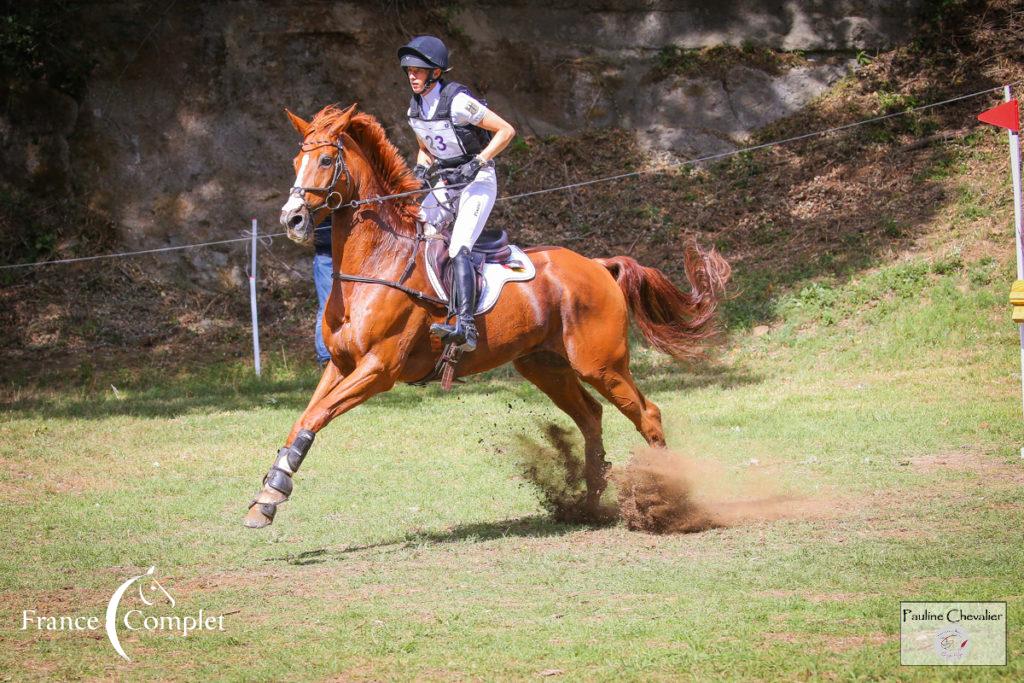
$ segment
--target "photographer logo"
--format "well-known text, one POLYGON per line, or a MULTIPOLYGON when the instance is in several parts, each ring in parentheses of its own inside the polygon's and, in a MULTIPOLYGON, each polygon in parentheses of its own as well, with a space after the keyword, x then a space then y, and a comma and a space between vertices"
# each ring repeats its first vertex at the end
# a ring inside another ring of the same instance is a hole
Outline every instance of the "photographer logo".
POLYGON ((21 630, 54 631, 96 631, 102 624, 112 648, 123 659, 131 661, 119 638, 126 632, 162 632, 173 636, 188 637, 202 631, 224 631, 224 615, 209 615, 200 608, 196 614, 178 614, 177 602, 169 590, 156 579, 156 566, 151 566, 146 573, 129 578, 116 588, 108 602, 103 620, 98 616, 68 616, 40 615, 36 609, 21 610, 21 630))
POLYGON ((904 665, 993 666, 1004 666, 1006 662, 1007 611, 1005 602, 965 602, 900 602, 900 663, 904 665))

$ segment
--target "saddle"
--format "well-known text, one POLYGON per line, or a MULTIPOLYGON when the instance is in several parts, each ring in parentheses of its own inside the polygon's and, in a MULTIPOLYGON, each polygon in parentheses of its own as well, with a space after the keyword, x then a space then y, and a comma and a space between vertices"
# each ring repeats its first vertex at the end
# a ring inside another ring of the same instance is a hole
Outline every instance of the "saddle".
MULTIPOLYGON (((503 231, 483 231, 477 240, 471 253, 477 276, 477 303, 475 315, 480 315, 488 311, 495 305, 506 282, 528 281, 536 276, 536 269, 529 257, 522 249, 509 243, 507 232, 503 231)), ((423 226, 423 234, 428 237, 424 257, 428 278, 438 298, 448 303, 451 310, 452 264, 448 251, 451 234, 448 225, 438 231, 432 226, 423 226)), ((450 389, 455 378, 455 367, 463 353, 453 343, 445 347, 433 370, 426 376, 409 384, 422 386, 439 379, 444 390, 450 389)))
MULTIPOLYGON (((518 246, 510 244, 506 231, 485 230, 480 235, 472 250, 472 256, 477 274, 477 305, 475 314, 479 315, 493 308, 503 287, 507 282, 528 281, 535 276, 536 270, 528 255, 518 246)), ((434 232, 425 249, 425 261, 428 277, 438 297, 444 301, 450 301, 451 273, 451 261, 448 250, 451 235, 449 227, 445 227, 439 232, 434 232)))

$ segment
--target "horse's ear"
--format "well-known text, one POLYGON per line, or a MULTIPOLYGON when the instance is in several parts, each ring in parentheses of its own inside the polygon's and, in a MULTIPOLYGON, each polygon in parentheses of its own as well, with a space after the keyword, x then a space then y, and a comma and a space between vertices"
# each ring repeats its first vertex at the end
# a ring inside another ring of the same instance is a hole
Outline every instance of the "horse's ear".
POLYGON ((352 116, 355 114, 357 103, 354 103, 342 111, 336 123, 332 125, 331 130, 332 134, 336 135, 341 133, 347 128, 351 121, 352 116))
POLYGON ((286 108, 285 111, 291 123, 298 133, 305 138, 309 129, 310 124, 294 114, 286 108))

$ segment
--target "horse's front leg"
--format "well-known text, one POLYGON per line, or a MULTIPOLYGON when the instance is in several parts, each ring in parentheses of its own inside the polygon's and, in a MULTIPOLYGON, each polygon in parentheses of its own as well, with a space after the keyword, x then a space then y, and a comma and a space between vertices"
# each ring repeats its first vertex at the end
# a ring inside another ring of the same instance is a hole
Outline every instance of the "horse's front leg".
POLYGON ((329 365, 309 405, 293 427, 286 446, 280 449, 269 472, 264 479, 262 489, 252 502, 244 520, 245 527, 260 528, 272 524, 278 506, 289 498, 293 487, 292 476, 297 472, 313 441, 315 434, 334 418, 367 400, 374 395, 390 389, 396 381, 397 373, 383 363, 372 353, 364 357, 351 373, 343 377, 333 362, 329 365))

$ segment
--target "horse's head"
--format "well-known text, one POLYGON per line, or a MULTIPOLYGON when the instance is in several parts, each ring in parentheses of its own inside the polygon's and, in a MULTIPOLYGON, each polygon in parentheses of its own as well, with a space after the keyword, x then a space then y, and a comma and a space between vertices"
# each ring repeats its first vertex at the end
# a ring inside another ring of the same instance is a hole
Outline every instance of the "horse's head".
POLYGON ((354 114, 356 105, 354 104, 343 111, 332 106, 324 109, 309 123, 285 109, 289 120, 303 138, 299 151, 292 162, 297 175, 287 201, 281 209, 280 222, 286 229, 289 238, 299 243, 307 243, 312 240, 315 228, 333 211, 352 198, 347 196, 352 192, 353 180, 343 156, 341 136, 354 114))

